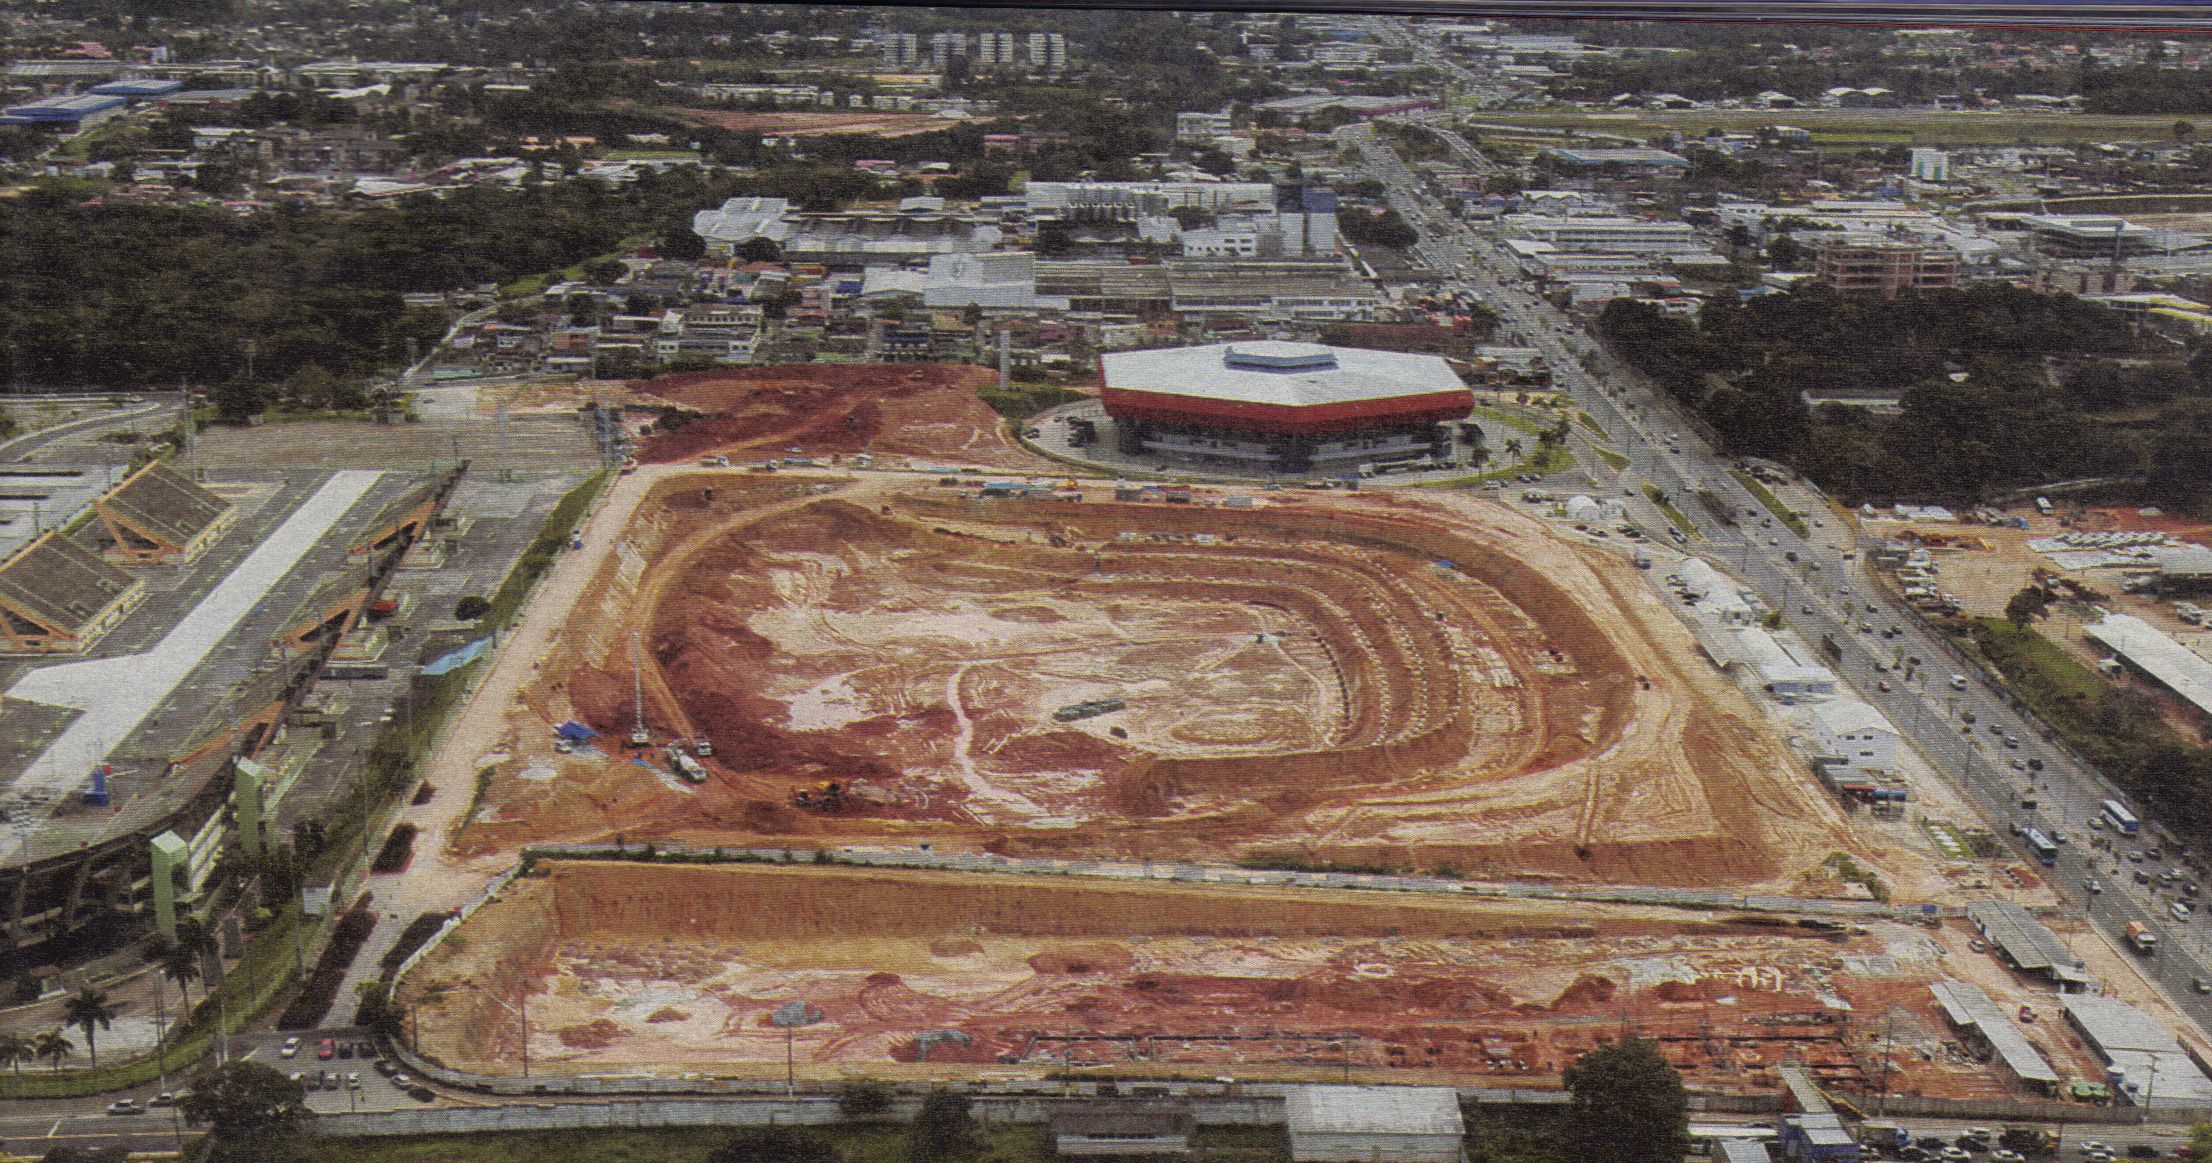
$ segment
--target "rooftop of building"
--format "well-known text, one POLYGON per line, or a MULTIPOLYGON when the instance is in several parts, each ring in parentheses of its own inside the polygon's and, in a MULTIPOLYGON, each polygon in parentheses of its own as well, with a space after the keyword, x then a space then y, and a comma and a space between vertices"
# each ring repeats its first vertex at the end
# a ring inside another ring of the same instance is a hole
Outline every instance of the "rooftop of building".
POLYGON ((1444 357, 1302 343, 1259 341, 1140 351, 1108 353, 1101 358, 1108 388, 1263 405, 1310 407, 1468 391, 1444 357))
POLYGON ((1288 1127, 1292 1134, 1383 1134, 1460 1135, 1465 1127, 1454 1089, 1442 1087, 1339 1086, 1299 1086, 1286 1088, 1284 1103, 1288 1127))

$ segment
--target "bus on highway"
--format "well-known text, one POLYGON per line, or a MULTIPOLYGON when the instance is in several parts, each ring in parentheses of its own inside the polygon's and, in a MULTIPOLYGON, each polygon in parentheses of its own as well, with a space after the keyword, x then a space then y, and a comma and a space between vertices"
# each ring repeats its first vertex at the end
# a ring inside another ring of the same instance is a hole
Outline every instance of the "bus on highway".
POLYGON ((2116 799, 2106 799, 2101 802, 2101 810, 2104 818, 2119 835, 2130 837, 2137 836, 2140 830, 2140 820, 2116 799))
POLYGON ((2022 830, 2021 837, 2025 845, 2044 866, 2053 866, 2058 862, 2059 847, 2038 829, 2028 828, 2022 830))

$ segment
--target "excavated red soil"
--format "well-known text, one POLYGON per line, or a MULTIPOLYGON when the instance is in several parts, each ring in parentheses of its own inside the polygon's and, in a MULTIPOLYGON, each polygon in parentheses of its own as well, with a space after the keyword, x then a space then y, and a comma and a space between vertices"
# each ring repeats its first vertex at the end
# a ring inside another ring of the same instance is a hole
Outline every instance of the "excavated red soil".
POLYGON ((1858 842, 1742 696, 1695 656, 1689 639, 1625 565, 1564 544, 1538 523, 1502 512, 1491 525, 1396 496, 1322 498, 1276 493, 1249 508, 1119 502, 1095 488, 1080 501, 996 500, 907 478, 700 473, 647 509, 529 699, 539 722, 498 769, 463 848, 483 852, 540 840, 673 839, 702 844, 934 843, 1018 855, 1317 861, 1608 881, 1793 884, 1796 872, 1858 842), (636 713, 635 677, 656 736, 711 740, 707 783, 677 784, 661 751, 615 754, 636 713), (572 716, 601 729, 608 754, 557 757, 539 731, 572 716), (1055 712, 1088 699, 1121 699, 1121 707, 1063 722, 1055 712), (793 801, 834 781, 848 793, 831 811, 793 801), (643 643, 641 674, 631 674, 631 631, 643 643))
POLYGON ((1029 472, 1055 472, 1056 464, 1028 452, 1006 436, 1002 419, 977 396, 977 389, 996 382, 996 372, 971 365, 928 364, 856 365, 810 364, 771 366, 671 375, 628 385, 639 398, 665 400, 703 417, 648 437, 638 457, 650 463, 686 462, 705 455, 782 457, 794 450, 814 458, 861 453, 1029 472))
MULTIPOLYGON (((1281 1078, 1339 1076, 1346 1064, 1396 1080, 1547 1084, 1578 1054, 1631 1032, 1654 1040, 1694 1086, 1771 1092, 1777 1063, 1796 1059, 1836 1089, 1868 1093, 1877 1052, 1892 1054, 1892 1092, 1996 1099, 2010 1094, 2002 1070, 1950 1053, 1927 983, 1954 971, 1925 930, 1887 922, 1831 934, 1653 909, 853 869, 552 862, 510 888, 463 927, 467 940, 436 949, 402 986, 403 1001, 423 1008, 424 1050, 452 1066, 514 1074, 523 1048, 513 1015, 472 986, 488 979, 529 985, 533 1069, 549 1072, 708 1072, 781 1076, 786 1042, 768 1015, 801 1000, 822 1016, 793 1035, 801 1077, 960 1077, 979 1067, 1035 1073, 1088 1064, 1130 1073, 1281 1078)), ((2088 1077, 2097 1066, 2057 1025, 2023 1027, 2063 1071, 2088 1077)))

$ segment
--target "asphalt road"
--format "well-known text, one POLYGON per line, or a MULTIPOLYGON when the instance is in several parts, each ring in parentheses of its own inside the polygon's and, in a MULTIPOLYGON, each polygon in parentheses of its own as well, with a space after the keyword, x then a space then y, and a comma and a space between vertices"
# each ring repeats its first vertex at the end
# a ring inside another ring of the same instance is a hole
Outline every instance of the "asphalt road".
POLYGON ((22 461, 50 445, 66 438, 107 427, 120 427, 175 407, 175 400, 169 400, 140 405, 53 425, 25 433, 0 444, 0 462, 14 463, 22 461))
POLYGON ((2134 884, 2130 853, 2140 855, 2151 839, 2119 842, 2110 854, 2091 849, 2100 802, 2119 793, 2096 770, 2077 760, 1948 640, 1866 574, 1866 544, 1844 549, 1823 528, 1802 539, 1768 513, 1730 472, 1730 462, 1703 438, 1700 427, 1640 375, 1610 360, 1572 319, 1526 291, 1507 254, 1456 219, 1370 125, 1359 124, 1338 131, 1386 185, 1389 203, 1423 232, 1415 252, 1448 282, 1499 313, 1501 330, 1543 350, 1562 389, 1595 417, 1631 463, 1616 479, 1634 507, 1643 481, 1664 490, 1699 532, 1695 549, 1748 582, 1810 644, 1831 636, 1842 652, 1833 666, 1844 680, 1914 740, 1925 757, 2001 826, 2054 829, 2067 838, 2054 864, 2054 888, 2070 906, 2085 911, 2118 946, 2126 922, 2141 922, 2162 935, 2156 954, 2144 958, 2145 969, 2200 1026, 2212 1031, 2212 996, 2194 987, 2199 978, 2212 986, 2206 913, 2177 922, 2154 876, 2151 886, 2134 884), (1693 499, 1705 490, 1736 520, 1727 524, 1693 499), (1969 676, 1965 690, 1954 689, 1951 674, 1969 676), (2034 792, 2035 808, 2024 807, 2023 790, 2034 792))

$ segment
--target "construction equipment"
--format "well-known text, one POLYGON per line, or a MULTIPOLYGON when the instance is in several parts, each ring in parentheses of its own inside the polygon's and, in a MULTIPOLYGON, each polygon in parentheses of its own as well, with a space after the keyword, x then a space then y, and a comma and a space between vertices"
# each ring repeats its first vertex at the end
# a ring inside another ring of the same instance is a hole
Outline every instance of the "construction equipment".
POLYGON ((646 722, 643 704, 641 646, 641 635, 633 631, 631 646, 633 669, 633 691, 634 725, 629 739, 633 746, 647 746, 651 741, 651 734, 646 722))
POLYGON ((1126 701, 1116 696, 1080 702, 1063 707, 1054 712, 1053 717, 1059 722, 1070 722, 1122 710, 1126 707, 1126 701))
POLYGON ((679 775, 688 782, 698 784, 706 782, 708 774, 704 766, 679 746, 672 745, 667 749, 679 775))
POLYGON ((831 812, 843 809, 847 803, 847 789, 841 781, 826 781, 811 789, 801 789, 794 793, 793 802, 796 807, 816 811, 831 812))

